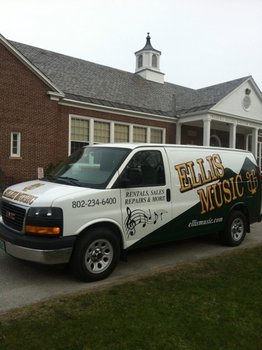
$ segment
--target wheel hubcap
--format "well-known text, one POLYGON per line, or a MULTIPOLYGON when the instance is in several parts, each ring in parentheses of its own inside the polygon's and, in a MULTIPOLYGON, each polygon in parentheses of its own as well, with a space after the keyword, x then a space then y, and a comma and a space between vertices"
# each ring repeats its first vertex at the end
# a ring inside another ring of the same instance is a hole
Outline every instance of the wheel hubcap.
POLYGON ((86 252, 85 258, 86 266, 89 271, 93 273, 100 273, 106 270, 110 265, 112 261, 113 257, 113 248, 111 244, 108 240, 103 239, 99 239, 91 243, 88 248, 86 252))
POLYGON ((244 226, 243 222, 240 218, 236 218, 232 223, 231 229, 232 237, 235 241, 241 239, 244 233, 244 226))

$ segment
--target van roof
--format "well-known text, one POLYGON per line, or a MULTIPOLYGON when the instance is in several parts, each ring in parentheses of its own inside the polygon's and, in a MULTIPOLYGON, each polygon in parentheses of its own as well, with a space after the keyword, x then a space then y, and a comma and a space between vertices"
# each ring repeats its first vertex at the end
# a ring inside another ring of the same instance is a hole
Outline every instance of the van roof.
POLYGON ((144 147, 142 148, 152 147, 169 148, 186 149, 190 150, 191 149, 198 149, 200 150, 207 149, 219 151, 230 151, 246 153, 252 153, 249 151, 241 149, 237 149, 222 147, 205 146, 193 145, 170 144, 164 144, 144 143, 107 143, 103 144, 96 144, 85 147, 106 147, 111 148, 109 147, 125 148, 133 150, 134 149, 144 147))

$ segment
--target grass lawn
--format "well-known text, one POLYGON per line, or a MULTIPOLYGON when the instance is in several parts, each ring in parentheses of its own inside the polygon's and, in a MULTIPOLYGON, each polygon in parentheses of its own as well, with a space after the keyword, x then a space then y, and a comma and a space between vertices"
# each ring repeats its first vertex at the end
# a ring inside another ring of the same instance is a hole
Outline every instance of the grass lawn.
POLYGON ((228 254, 179 267, 171 271, 98 291, 89 292, 73 297, 64 297, 9 312, 0 316, 0 349, 19 350, 71 349, 92 350, 124 350, 128 349, 137 350, 177 350, 217 350, 262 350, 262 246, 255 248, 236 250, 228 254))

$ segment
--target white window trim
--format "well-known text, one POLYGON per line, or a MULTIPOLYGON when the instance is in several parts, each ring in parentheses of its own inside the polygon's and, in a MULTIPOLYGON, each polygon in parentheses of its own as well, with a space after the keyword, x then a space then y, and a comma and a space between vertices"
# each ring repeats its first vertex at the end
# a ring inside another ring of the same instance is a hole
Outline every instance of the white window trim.
POLYGON ((115 124, 115 122, 111 121, 110 124, 110 143, 113 143, 114 141, 115 124))
POLYGON ((115 125, 126 126, 128 127, 128 141, 125 142, 129 143, 133 142, 131 140, 131 135, 133 128, 131 128, 131 124, 129 124, 127 123, 114 121, 113 123, 112 121, 113 131, 112 136, 111 143, 114 143, 115 142, 114 137, 115 139, 115 125))
MULTIPOLYGON (((144 130, 145 130, 145 135, 146 141, 135 141, 133 140, 134 143, 150 143, 150 140, 148 138, 148 128, 150 128, 144 125, 140 125, 136 124, 134 125, 133 126, 133 131, 135 127, 136 128, 140 128, 144 130)), ((134 132, 133 135, 131 136, 134 136, 134 132)))
POLYGON ((152 127, 150 127, 150 135, 149 142, 151 142, 151 134, 152 130, 162 130, 162 144, 165 144, 166 142, 166 128, 152 127))
POLYGON ((21 156, 21 133, 19 132, 11 132, 11 136, 10 149, 10 157, 13 158, 20 158, 21 156), (17 152, 15 153, 13 153, 14 139, 15 134, 17 137, 17 152))
POLYGON ((69 139, 68 149, 68 153, 70 156, 71 152, 71 141, 72 143, 71 136, 71 122, 72 118, 76 118, 85 120, 89 120, 89 143, 90 145, 94 144, 94 125, 95 121, 105 122, 110 124, 110 143, 114 143, 114 132, 115 124, 124 125, 128 125, 129 129, 129 143, 133 142, 133 126, 142 127, 146 129, 147 129, 146 142, 150 144, 151 134, 151 129, 161 130, 162 132, 162 139, 163 145, 166 141, 166 128, 157 127, 153 126, 149 126, 142 124, 136 124, 119 121, 115 120, 110 120, 112 121, 105 119, 95 118, 73 114, 69 114, 69 128, 68 132, 69 134, 68 141, 69 139))
POLYGON ((150 143, 151 141, 151 127, 147 127, 147 133, 146 135, 147 141, 145 142, 150 143))
POLYGON ((90 121, 90 118, 88 118, 76 115, 70 115, 69 121, 68 136, 69 143, 68 144, 68 155, 72 154, 71 153, 71 145, 72 141, 71 136, 72 123, 72 119, 75 118, 85 120, 89 119, 89 140, 85 141, 91 144, 91 139, 93 145, 93 129, 94 126, 91 119, 90 121), (92 126, 92 131, 90 129, 92 126), (92 135, 91 136, 91 131, 92 133, 92 135))

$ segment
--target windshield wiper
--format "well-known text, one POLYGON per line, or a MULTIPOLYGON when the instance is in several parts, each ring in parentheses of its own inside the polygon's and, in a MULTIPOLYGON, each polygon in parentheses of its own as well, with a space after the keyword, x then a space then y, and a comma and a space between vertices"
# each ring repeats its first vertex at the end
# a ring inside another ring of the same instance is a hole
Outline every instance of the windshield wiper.
POLYGON ((41 179, 45 181, 56 182, 62 183, 69 184, 67 183, 74 185, 81 187, 82 187, 82 184, 79 183, 79 180, 74 178, 68 177, 58 176, 48 175, 41 179))
POLYGON ((51 175, 48 175, 46 176, 40 180, 47 181, 48 181, 52 182, 57 178, 51 175))
POLYGON ((74 185, 82 187, 80 186, 82 186, 79 182, 79 180, 74 178, 68 177, 59 176, 57 177, 53 177, 53 178, 56 182, 57 180, 60 181, 67 183, 73 184, 74 185))

